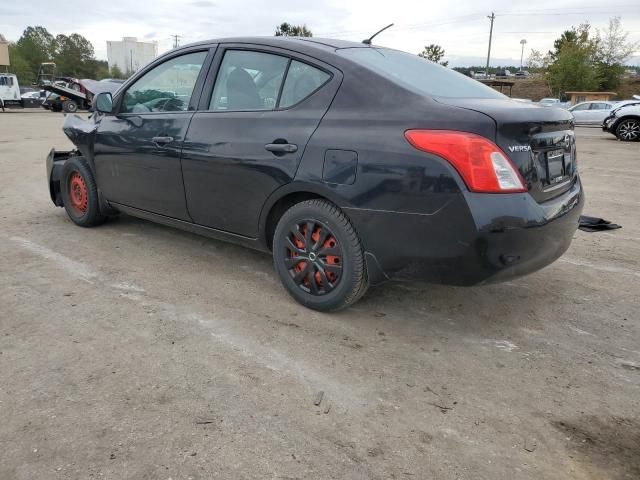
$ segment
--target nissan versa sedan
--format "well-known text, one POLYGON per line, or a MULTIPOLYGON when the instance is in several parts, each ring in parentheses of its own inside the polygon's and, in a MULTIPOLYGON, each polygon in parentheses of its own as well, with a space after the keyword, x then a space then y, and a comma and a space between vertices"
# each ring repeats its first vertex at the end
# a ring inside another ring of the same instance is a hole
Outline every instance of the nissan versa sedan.
POLYGON ((368 288, 400 274, 448 284, 469 285, 505 280, 538 270, 557 259, 567 249, 576 230, 584 199, 577 169, 572 115, 567 111, 514 101, 474 80, 412 54, 371 45, 333 40, 277 37, 211 40, 172 50, 145 67, 112 94, 103 92, 94 99, 95 113, 87 120, 68 115, 63 129, 78 149, 65 152, 51 151, 47 159, 47 177, 51 198, 78 226, 91 227, 120 212, 272 253, 275 269, 287 291, 301 304, 322 311, 338 310, 356 302, 368 288))

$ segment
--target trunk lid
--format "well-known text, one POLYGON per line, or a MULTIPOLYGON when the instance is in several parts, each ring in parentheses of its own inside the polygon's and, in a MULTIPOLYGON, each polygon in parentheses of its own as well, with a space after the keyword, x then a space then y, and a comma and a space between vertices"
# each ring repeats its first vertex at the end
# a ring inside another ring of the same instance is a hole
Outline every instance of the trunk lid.
POLYGON ((437 102, 482 113, 490 117, 496 123, 496 136, 493 140, 513 162, 526 182, 529 192, 536 201, 543 202, 561 194, 569 189, 577 177, 575 139, 572 113, 560 108, 545 107, 509 99, 476 99, 436 98, 437 102))

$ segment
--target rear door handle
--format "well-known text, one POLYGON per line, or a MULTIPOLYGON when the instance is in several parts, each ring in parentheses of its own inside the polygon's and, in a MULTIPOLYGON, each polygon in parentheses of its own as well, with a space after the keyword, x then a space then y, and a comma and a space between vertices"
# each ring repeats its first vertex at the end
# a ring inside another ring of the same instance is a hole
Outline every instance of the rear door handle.
POLYGON ((174 141, 174 138, 170 136, 158 136, 152 138, 152 142, 158 145, 165 145, 170 143, 174 141))
POLYGON ((298 149, 297 145, 293 144, 285 143, 271 143, 265 145, 265 150, 275 153, 295 153, 298 149))

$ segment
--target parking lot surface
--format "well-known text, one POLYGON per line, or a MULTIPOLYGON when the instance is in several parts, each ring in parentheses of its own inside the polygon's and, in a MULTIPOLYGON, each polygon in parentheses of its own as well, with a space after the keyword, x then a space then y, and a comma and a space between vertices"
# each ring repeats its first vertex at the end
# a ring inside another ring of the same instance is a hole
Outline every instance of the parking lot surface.
POLYGON ((560 260, 538 273, 507 283, 470 289, 401 282, 374 288, 351 309, 332 315, 308 311, 286 296, 266 255, 122 215, 95 229, 76 228, 48 197, 44 160, 49 148, 70 148, 61 128, 63 115, 46 112, 13 111, 0 115, 0 425, 0 479, 413 479, 639 479, 640 475, 640 145, 622 143, 596 129, 578 128, 579 167, 588 199, 584 213, 623 224, 622 230, 598 233, 576 232, 572 246, 560 260))

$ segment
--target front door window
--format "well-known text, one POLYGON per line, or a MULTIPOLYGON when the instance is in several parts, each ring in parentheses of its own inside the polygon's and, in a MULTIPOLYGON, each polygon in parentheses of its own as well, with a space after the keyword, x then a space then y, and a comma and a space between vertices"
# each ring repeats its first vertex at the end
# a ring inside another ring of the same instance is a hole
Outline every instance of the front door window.
POLYGON ((121 107, 121 113, 177 112, 184 111, 188 109, 196 82, 206 57, 207 51, 191 53, 174 58, 159 65, 148 72, 134 83, 126 92, 121 107))

